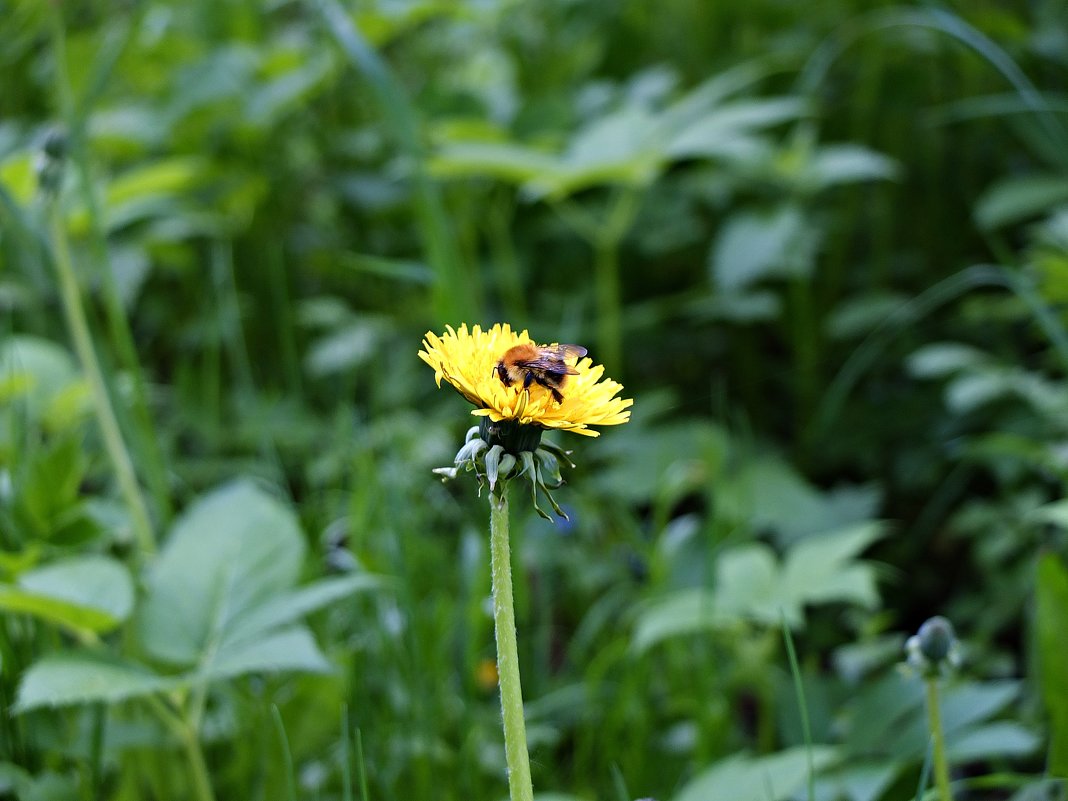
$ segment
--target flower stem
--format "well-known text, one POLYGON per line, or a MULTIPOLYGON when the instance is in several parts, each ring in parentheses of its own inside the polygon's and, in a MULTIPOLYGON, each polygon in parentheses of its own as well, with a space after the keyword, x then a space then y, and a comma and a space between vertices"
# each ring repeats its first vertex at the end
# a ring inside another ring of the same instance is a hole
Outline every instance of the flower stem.
POLYGON ((931 733, 932 741, 935 778, 939 801, 952 801, 949 778, 949 773, 939 706, 939 697, 936 677, 928 677, 925 681, 929 728, 931 733))
POLYGON ((154 536, 146 502, 139 486, 131 457, 124 441, 94 348, 87 318, 81 302, 80 291, 75 274, 64 223, 58 200, 52 198, 50 213, 50 230, 53 249, 53 259, 59 282, 60 293, 70 335, 91 391, 94 408, 105 446, 131 517, 133 530, 142 554, 152 554, 155 550, 154 536))
POLYGON ((509 514, 506 482, 501 482, 497 491, 490 493, 491 519, 491 563, 497 655, 508 779, 511 801, 532 801, 533 793, 526 737, 514 612, 509 537, 509 514))

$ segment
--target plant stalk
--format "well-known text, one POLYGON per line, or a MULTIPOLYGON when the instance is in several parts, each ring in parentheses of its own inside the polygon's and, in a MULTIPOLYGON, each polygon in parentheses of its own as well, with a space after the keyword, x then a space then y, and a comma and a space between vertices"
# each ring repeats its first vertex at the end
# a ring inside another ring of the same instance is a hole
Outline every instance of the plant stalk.
POLYGON ((532 801, 533 793, 526 737, 515 622, 509 537, 509 512, 506 483, 502 481, 497 491, 490 493, 491 565, 497 657, 509 788, 511 801, 532 801))
POLYGON ((198 801, 216 801, 211 785, 208 772, 196 731, 190 727, 182 738, 190 768, 194 787, 194 798, 198 801))
POLYGON ((929 728, 931 733, 935 779, 939 801, 952 801, 947 758, 939 705, 939 697, 936 677, 928 677, 925 681, 929 728))
POLYGON ((215 797, 198 737, 198 729, 185 717, 172 709, 160 697, 153 695, 146 698, 149 708, 166 728, 170 730, 186 753, 190 769, 190 774, 193 785, 193 800, 198 801, 215 801, 215 797))
POLYGON ((80 292, 74 270, 64 223, 58 200, 52 199, 50 211, 50 228, 53 250, 53 258, 66 320, 74 346, 92 393, 94 409, 109 458, 114 468, 121 492, 131 515, 133 532, 143 555, 155 553, 155 542, 147 506, 138 482, 131 457, 124 441, 94 348, 86 315, 81 302, 80 292))

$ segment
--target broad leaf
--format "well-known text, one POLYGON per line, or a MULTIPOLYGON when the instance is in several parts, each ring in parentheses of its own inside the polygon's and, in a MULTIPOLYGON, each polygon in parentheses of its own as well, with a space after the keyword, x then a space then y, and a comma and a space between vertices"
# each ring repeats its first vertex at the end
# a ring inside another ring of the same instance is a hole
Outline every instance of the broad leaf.
POLYGON ((997 758, 1019 758, 1032 755, 1043 743, 1036 733, 1022 724, 1011 721, 998 721, 973 728, 947 739, 948 758, 957 763, 997 758))
POLYGON ((353 574, 341 577, 322 580, 315 583, 274 597, 245 616, 234 621, 227 633, 226 642, 235 642, 255 636, 265 631, 287 625, 350 594, 381 587, 381 581, 376 577, 366 574, 353 574))
POLYGON ((147 577, 147 595, 139 613, 137 629, 144 649, 153 657, 174 665, 191 666, 201 661, 231 635, 238 622, 281 593, 287 593, 297 581, 304 553, 304 543, 293 511, 246 480, 223 487, 200 500, 177 521, 157 562, 147 577))
POLYGON ((946 377, 964 369, 980 367, 989 363, 989 357, 982 351, 972 346, 954 342, 940 342, 923 346, 911 354, 905 362, 910 375, 918 378, 935 379, 946 377))
POLYGON ((883 180, 895 178, 898 172, 898 165, 893 159, 861 146, 849 144, 828 145, 819 149, 808 167, 808 178, 817 190, 837 185, 875 180, 883 180))
POLYGON ((673 637, 693 634, 736 624, 737 618, 718 609, 712 593, 702 588, 693 588, 673 593, 643 610, 636 623, 632 645, 637 651, 644 651, 664 640, 673 637))
POLYGON ((902 768, 902 764, 891 761, 861 761, 851 760, 847 764, 820 777, 817 782, 816 797, 821 799, 832 798, 842 798, 851 801, 877 801, 894 780, 902 768))
POLYGON ((32 665, 22 677, 14 710, 21 712, 44 706, 59 706, 92 702, 114 702, 174 689, 183 685, 183 679, 176 677, 161 676, 140 665, 115 658, 109 655, 89 653, 74 653, 47 657, 32 665))
MULTIPOLYGON (((1068 499, 1061 499, 1035 509, 1028 515, 1028 519, 1034 522, 1050 524, 1068 529, 1068 499)), ((1063 572, 1064 568, 1055 561, 1053 567, 1040 567, 1038 590, 1042 593, 1044 585, 1043 581, 1055 583, 1049 586, 1056 586, 1058 569, 1063 572)), ((1068 578, 1065 578, 1065 602, 1061 609, 1062 613, 1068 615, 1068 578)), ((1050 592, 1049 587, 1045 587, 1045 591, 1050 592)), ((1058 592, 1054 589, 1054 598, 1058 592)), ((1045 565, 1045 559, 1042 564, 1045 565)))
POLYGON ((779 620, 782 613, 793 623, 799 622, 800 608, 780 593, 780 578, 777 560, 771 548, 761 543, 753 543, 730 549, 721 554, 716 565, 716 583, 715 596, 717 608, 737 619, 748 619, 771 624, 779 620))
POLYGON ((810 603, 847 601, 871 608, 878 604, 875 578, 870 566, 855 562, 856 557, 870 544, 884 535, 883 526, 877 522, 866 522, 837 531, 805 538, 797 542, 787 553, 781 580, 783 596, 800 604, 810 603))
POLYGON ((86 629, 96 632, 103 632, 112 629, 128 617, 133 606, 133 585, 128 573, 120 563, 102 556, 87 556, 55 563, 23 574, 19 577, 17 586, 0 586, 0 607, 11 612, 28 613, 73 630, 86 629))
POLYGON ((975 219, 981 227, 989 229, 1012 224, 1043 213, 1068 200, 1068 179, 1056 176, 1035 176, 1005 179, 989 189, 978 202, 975 212, 975 219))
POLYGON ((490 142, 456 142, 443 147, 429 162, 430 172, 441 177, 493 177, 508 183, 521 184, 537 179, 550 179, 561 171, 561 164, 555 156, 517 144, 490 142))
POLYGON ((310 672, 328 672, 332 667, 319 649, 309 631, 303 625, 276 631, 248 641, 222 644, 200 671, 200 678, 212 680, 234 677, 252 672, 305 671, 310 672))
MULTIPOLYGON (((751 757, 747 755, 735 755, 698 774, 674 797, 674 801, 785 801, 803 786, 807 778, 809 762, 805 747, 794 747, 766 757, 751 757)), ((827 746, 813 746, 812 761, 817 771, 833 762, 837 756, 837 750, 827 746)))
POLYGON ((877 604, 878 599, 872 567, 857 560, 857 554, 883 534, 881 524, 868 522, 829 533, 805 538, 793 544, 781 565, 770 546, 760 543, 751 543, 724 550, 717 559, 715 588, 691 587, 668 594, 643 610, 637 619, 632 644, 640 652, 666 639, 751 623, 774 626, 783 618, 792 626, 802 625, 804 605, 831 602, 852 603, 870 607, 877 604))
POLYGON ((737 292, 764 279, 792 275, 805 275, 811 270, 816 242, 816 234, 800 210, 789 204, 766 212, 739 212, 729 218, 720 231, 710 253, 710 267, 715 285, 722 291, 737 292))
POLYGON ((8 337, 0 349, 0 407, 16 408, 21 412, 25 412, 31 421, 39 422, 49 416, 50 408, 78 379, 73 360, 67 351, 54 343, 37 337, 16 335, 8 337), (10 405, 13 400, 20 404, 16 407, 10 405))
POLYGON ((779 97, 738 101, 711 109, 704 115, 676 133, 665 147, 665 154, 671 158, 720 157, 742 156, 758 151, 760 140, 753 137, 756 132, 800 117, 806 111, 806 104, 801 99, 792 97, 779 97))

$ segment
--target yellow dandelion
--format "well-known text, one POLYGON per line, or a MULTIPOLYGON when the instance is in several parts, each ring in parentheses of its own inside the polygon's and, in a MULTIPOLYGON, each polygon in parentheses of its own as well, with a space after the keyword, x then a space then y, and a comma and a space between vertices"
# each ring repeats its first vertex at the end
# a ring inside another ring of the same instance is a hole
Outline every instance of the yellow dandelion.
POLYGON ((449 325, 442 337, 427 331, 419 357, 434 369, 437 386, 444 379, 477 407, 471 414, 487 417, 494 422, 513 421, 519 425, 571 431, 588 436, 598 436, 599 432, 588 426, 618 425, 629 421, 632 400, 617 397, 623 386, 604 376, 604 367, 585 357, 570 366, 577 372, 568 376, 561 390, 562 400, 555 399, 551 389, 532 382, 526 389, 519 381, 508 387, 497 374, 496 366, 502 356, 514 346, 535 344, 526 330, 517 333, 507 324, 498 324, 485 331, 475 324, 469 331, 465 323, 455 330, 449 325))

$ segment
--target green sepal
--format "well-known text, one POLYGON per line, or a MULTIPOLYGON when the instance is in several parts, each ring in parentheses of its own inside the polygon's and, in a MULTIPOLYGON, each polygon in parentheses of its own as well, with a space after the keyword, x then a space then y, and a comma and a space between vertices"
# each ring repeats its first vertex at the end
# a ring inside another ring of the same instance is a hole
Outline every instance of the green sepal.
POLYGON ((505 452, 500 459, 498 471, 502 480, 510 475, 517 462, 515 456, 509 453, 505 452))
POLYGON ((456 455, 454 462, 455 466, 460 466, 466 462, 476 462, 479 455, 487 446, 487 443, 480 439, 476 439, 467 441, 456 455))
POLYGON ((485 467, 489 485, 490 491, 494 490, 499 477, 499 471, 501 458, 505 453, 504 448, 500 445, 495 445, 487 451, 485 458, 485 467))
POLYGON ((577 465, 569 459, 570 455, 573 451, 564 449, 552 442, 542 442, 539 449, 545 449, 571 468, 575 468, 577 465))
POLYGON ((539 463, 540 478, 544 486, 548 488, 557 488, 563 485, 564 481, 560 473, 559 463, 557 459, 554 455, 544 448, 539 448, 535 453, 539 463))
POLYGON ((552 523, 552 517, 545 512, 538 506, 537 501, 538 476, 533 454, 531 451, 523 451, 520 456, 523 465, 523 469, 520 475, 526 474, 530 480, 532 501, 534 508, 538 515, 552 523))

